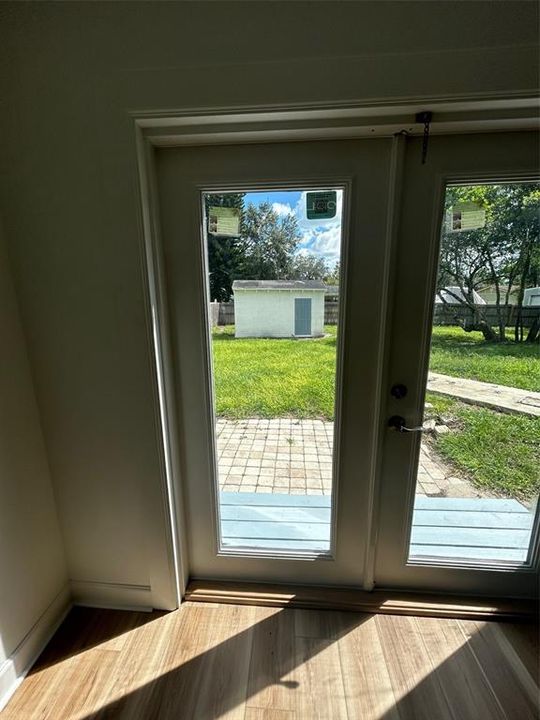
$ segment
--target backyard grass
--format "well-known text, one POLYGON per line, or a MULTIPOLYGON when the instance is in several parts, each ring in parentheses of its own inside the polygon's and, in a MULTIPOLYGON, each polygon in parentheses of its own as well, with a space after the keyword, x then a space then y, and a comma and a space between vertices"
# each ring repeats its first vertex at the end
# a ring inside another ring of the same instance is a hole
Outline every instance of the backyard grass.
POLYGON ((459 327, 437 326, 433 328, 430 365, 432 371, 456 377, 474 379, 534 391, 540 391, 540 348, 538 344, 506 342, 502 343, 485 343, 481 332, 466 333, 459 327))
POLYGON ((438 438, 433 442, 438 452, 459 470, 465 473, 477 487, 487 489, 501 495, 526 500, 538 495, 540 488, 540 418, 523 415, 506 414, 461 403, 450 398, 429 394, 427 400, 433 404, 435 413, 443 416, 453 431, 438 438))
MULTIPOLYGON (((279 339, 235 339, 233 326, 215 328, 213 335, 213 351, 216 410, 218 415, 231 418, 291 416, 301 418, 316 418, 333 419, 336 353, 336 326, 326 326, 326 337, 311 340, 279 339)), ((438 452, 479 487, 492 490, 499 494, 524 499, 530 498, 540 490, 540 418, 504 414, 488 409, 465 405, 449 398, 431 395, 429 399, 437 413, 447 416, 454 431, 433 441, 438 452)), ((482 342, 480 333, 465 333, 459 328, 435 327, 433 336, 430 368, 437 372, 540 391, 540 366, 537 346, 505 344, 488 345, 482 342)))
POLYGON ((235 339, 233 325, 214 330, 213 337, 214 379, 217 414, 231 418, 292 416, 300 418, 333 418, 334 406, 336 351, 336 327, 328 327, 326 337, 308 340, 284 339, 235 339))

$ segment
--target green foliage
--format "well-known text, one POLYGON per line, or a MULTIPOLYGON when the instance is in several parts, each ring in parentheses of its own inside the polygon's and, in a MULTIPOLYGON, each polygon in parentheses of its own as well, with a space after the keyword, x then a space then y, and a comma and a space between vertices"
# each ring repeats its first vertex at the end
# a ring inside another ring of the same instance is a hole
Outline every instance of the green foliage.
POLYGON ((328 285, 339 286, 340 282, 340 261, 338 260, 333 267, 328 273, 324 279, 328 285))
POLYGON ((294 255, 301 238, 296 217, 292 215, 281 216, 272 209, 272 205, 268 201, 256 206, 250 203, 244 213, 242 224, 240 247, 242 256, 241 265, 241 276, 245 278, 275 280, 290 279, 293 273, 294 255))
POLYGON ((315 256, 314 254, 303 253, 295 256, 293 260, 291 274, 291 279, 308 280, 325 280, 330 271, 324 258, 315 256))
MULTIPOLYGON (((497 295, 496 305, 506 304, 514 287, 517 291, 519 307, 522 303, 524 288, 538 284, 540 272, 539 220, 540 202, 540 185, 536 183, 514 183, 502 185, 477 185, 449 187, 446 192, 445 207, 446 212, 460 203, 473 203, 486 212, 485 227, 471 230, 454 231, 445 223, 442 234, 438 281, 438 290, 453 286, 459 287, 461 292, 457 298, 463 306, 469 307, 473 313, 472 327, 480 328, 484 320, 481 309, 474 307, 474 293, 489 285, 494 287, 497 295)), ((499 311, 498 336, 484 325, 483 330, 487 338, 495 340, 505 338, 506 313, 499 311)), ((515 340, 523 340, 523 329, 516 326, 515 340)), ((520 323, 520 312, 516 325, 520 323)))
POLYGON ((535 391, 540 391, 540 352, 538 346, 533 344, 508 342, 491 344, 484 341, 482 333, 478 332, 463 333, 459 327, 434 327, 432 335, 430 366, 430 370, 456 377, 467 378, 535 391))
POLYGON ((325 259, 306 252, 298 253, 298 247, 301 237, 296 217, 292 215, 282 216, 275 212, 269 202, 244 207, 244 193, 229 193, 205 195, 206 216, 209 207, 216 206, 241 208, 241 219, 240 236, 236 238, 208 234, 208 260, 210 276, 210 300, 224 302, 230 300, 232 293, 232 284, 235 279, 253 279, 282 280, 297 279, 306 280, 325 279, 332 284, 338 284, 339 272, 339 262, 333 269, 329 268, 325 259))

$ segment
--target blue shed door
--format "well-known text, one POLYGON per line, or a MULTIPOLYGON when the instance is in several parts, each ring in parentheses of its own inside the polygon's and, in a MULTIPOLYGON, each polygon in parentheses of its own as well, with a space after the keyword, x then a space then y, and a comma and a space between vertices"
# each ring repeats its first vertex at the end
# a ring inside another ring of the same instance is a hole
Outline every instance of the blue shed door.
POLYGON ((295 298, 295 336, 311 336, 311 312, 312 298, 295 298))

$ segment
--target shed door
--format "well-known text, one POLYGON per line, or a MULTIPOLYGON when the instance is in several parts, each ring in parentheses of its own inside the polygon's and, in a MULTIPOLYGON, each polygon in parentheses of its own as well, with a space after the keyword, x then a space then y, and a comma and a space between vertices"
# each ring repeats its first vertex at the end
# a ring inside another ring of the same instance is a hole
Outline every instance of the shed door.
POLYGON ((294 332, 296 336, 311 336, 311 314, 312 298, 295 298, 295 328, 294 332))

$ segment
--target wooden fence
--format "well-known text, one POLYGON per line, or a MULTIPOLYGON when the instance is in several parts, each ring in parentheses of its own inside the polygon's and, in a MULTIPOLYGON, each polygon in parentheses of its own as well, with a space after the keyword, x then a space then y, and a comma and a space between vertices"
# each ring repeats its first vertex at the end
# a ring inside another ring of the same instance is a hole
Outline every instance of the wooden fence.
MULTIPOLYGON (((472 320, 473 311, 463 305, 448 305, 435 303, 433 325, 459 325, 459 320, 463 321, 472 320)), ((228 302, 214 302, 210 304, 210 315, 212 325, 234 325, 235 320, 234 311, 234 301, 228 302)), ((492 304, 476 306, 488 324, 494 327, 498 326, 497 306, 492 304)), ((337 325, 339 303, 334 301, 326 301, 325 306, 325 325, 337 325)), ((540 316, 540 306, 522 307, 522 317, 523 327, 530 328, 534 320, 540 316)), ((517 309, 517 305, 506 305, 502 307, 507 327, 511 327, 515 325, 517 309)))
MULTIPOLYGON (((435 325, 457 325, 459 320, 465 321, 473 319, 473 311, 464 305, 447 305, 440 303, 435 304, 433 323, 435 325)), ((484 305, 475 305, 481 316, 491 327, 497 327, 499 323, 497 308, 496 304, 488 304, 484 305)), ((530 306, 528 307, 522 307, 522 319, 523 327, 530 328, 534 320, 540 316, 540 306, 530 306)), ((516 321, 518 305, 505 305, 500 307, 507 327, 513 327, 516 321)))

